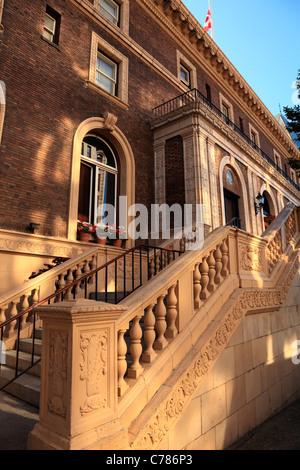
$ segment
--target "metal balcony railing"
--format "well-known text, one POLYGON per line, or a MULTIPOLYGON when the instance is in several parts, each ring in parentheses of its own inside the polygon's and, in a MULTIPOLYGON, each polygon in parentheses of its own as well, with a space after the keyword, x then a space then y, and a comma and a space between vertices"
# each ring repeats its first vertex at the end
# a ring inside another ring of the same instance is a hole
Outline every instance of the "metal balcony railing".
POLYGON ((172 112, 189 104, 197 102, 201 102, 220 118, 249 145, 266 161, 274 168, 292 185, 300 192, 300 188, 298 184, 293 181, 269 156, 250 139, 243 131, 214 105, 197 89, 193 89, 176 97, 154 108, 153 113, 155 119, 160 118, 172 112))

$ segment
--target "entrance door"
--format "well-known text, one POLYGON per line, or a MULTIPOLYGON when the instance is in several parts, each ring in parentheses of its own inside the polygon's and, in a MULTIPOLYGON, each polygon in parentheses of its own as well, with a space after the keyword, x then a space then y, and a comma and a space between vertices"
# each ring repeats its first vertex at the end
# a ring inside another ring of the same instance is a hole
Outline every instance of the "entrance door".
POLYGON ((224 192, 225 213, 226 215, 226 224, 230 223, 235 226, 239 228, 241 228, 241 222, 239 216, 239 196, 236 195, 232 193, 225 189, 224 192))

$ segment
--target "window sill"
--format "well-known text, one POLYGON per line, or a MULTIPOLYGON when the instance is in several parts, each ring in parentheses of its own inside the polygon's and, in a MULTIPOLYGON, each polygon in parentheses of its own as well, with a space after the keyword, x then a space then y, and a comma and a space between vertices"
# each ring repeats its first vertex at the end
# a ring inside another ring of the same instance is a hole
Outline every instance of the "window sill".
POLYGON ((49 45, 53 47, 59 51, 60 51, 60 49, 58 45, 52 42, 47 39, 42 35, 41 34, 41 39, 47 43, 49 45))
POLYGON ((123 101, 119 98, 109 93, 93 82, 89 80, 86 80, 85 85, 86 83, 86 88, 90 88, 94 90, 112 100, 117 104, 124 108, 124 109, 128 109, 129 107, 128 103, 127 103, 123 101))

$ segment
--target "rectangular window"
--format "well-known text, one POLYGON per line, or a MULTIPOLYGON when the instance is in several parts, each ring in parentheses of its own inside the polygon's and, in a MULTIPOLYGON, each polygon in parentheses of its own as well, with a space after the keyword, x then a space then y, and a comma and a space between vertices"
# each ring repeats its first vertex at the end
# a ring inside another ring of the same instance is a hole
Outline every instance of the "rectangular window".
POLYGON ((111 94, 116 95, 117 70, 117 64, 109 59, 105 55, 98 53, 96 69, 96 83, 102 88, 111 94))
POLYGON ((255 132, 251 131, 250 136, 250 138, 254 147, 257 145, 257 136, 255 132))
POLYGON ((185 67, 181 64, 180 65, 180 79, 186 86, 190 87, 190 82, 191 84, 190 77, 190 71, 185 67))
POLYGON ((207 99, 211 104, 211 88, 207 83, 206 85, 206 93, 207 99))
POLYGON ((239 121, 239 126, 242 133, 244 133, 244 129, 243 120, 240 116, 239 121))
POLYGON ((104 15, 111 21, 115 24, 118 24, 119 20, 119 5, 115 2, 112 0, 100 0, 100 12, 104 15))
POLYGON ((47 6, 46 9, 45 19, 44 22, 43 37, 49 41, 57 45, 58 45, 59 41, 59 35, 60 27, 61 15, 51 8, 52 7, 47 6))

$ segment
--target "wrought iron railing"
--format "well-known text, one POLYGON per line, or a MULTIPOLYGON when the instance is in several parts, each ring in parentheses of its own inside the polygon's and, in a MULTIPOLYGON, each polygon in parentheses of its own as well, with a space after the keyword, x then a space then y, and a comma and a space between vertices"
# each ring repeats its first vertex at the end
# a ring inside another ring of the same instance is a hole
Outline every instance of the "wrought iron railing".
MULTIPOLYGON (((184 253, 178 250, 147 245, 142 244, 127 251, 98 268, 88 272, 42 300, 35 303, 8 320, 0 324, 0 333, 1 345, 3 341, 6 328, 13 323, 16 327, 16 351, 15 374, 12 380, 6 383, 0 390, 6 388, 9 384, 39 363, 40 359, 36 360, 35 355, 36 319, 35 309, 40 306, 71 299, 82 298, 100 300, 107 302, 118 303, 139 288, 146 281, 151 279, 168 265, 184 253), (25 370, 19 371, 20 338, 22 318, 31 316, 32 328, 31 361, 30 366, 25 370), (101 272, 103 274, 102 278, 100 279, 101 272), (138 267, 137 274, 135 268, 138 267)), ((0 358, 0 373, 1 371, 1 356, 0 358)))
POLYGON ((260 154, 262 158, 270 164, 274 168, 291 184, 300 192, 300 186, 289 177, 269 156, 250 139, 247 135, 218 108, 208 100, 198 89, 193 89, 176 97, 154 108, 153 113, 155 119, 160 118, 176 110, 194 102, 200 102, 204 104, 230 127, 249 145, 260 154))

